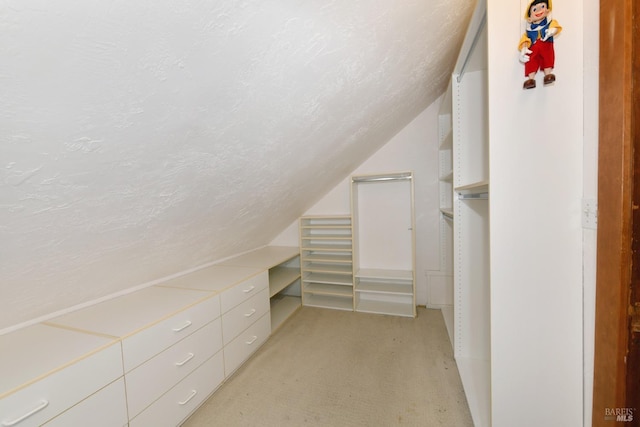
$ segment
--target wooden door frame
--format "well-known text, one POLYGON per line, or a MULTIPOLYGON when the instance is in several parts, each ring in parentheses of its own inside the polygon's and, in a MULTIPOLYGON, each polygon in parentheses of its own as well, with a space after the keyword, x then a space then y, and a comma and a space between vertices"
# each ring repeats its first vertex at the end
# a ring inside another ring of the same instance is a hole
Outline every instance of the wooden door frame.
MULTIPOLYGON (((633 219, 632 214, 633 179, 633 64, 632 60, 633 38, 633 3, 638 0, 600 1, 599 140, 598 181, 598 209, 595 346, 592 426, 636 425, 640 424, 618 423, 606 416, 608 410, 627 407, 626 381, 627 377, 626 355, 628 346, 628 322, 629 288, 631 281, 633 219)), ((640 419, 640 407, 634 416, 640 419)))

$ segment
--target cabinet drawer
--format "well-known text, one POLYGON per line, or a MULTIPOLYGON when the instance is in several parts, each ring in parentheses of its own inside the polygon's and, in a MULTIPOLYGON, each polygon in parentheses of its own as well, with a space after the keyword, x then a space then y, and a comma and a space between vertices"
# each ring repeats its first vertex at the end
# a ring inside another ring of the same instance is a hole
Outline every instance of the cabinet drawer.
POLYGON ((117 343, 80 360, 75 363, 47 376, 40 380, 0 400, 0 425, 21 427, 32 426, 38 426, 51 419, 123 375, 123 371, 120 345, 117 343))
POLYGON ((234 372, 246 359, 264 343, 269 336, 270 332, 270 314, 264 315, 236 338, 224 347, 225 375, 228 376, 234 372))
POLYGON ((226 345, 257 320, 269 311, 269 300, 268 289, 264 289, 250 298, 223 315, 222 319, 222 323, 224 343, 226 345))
POLYGON ((225 313, 231 309, 264 289, 268 289, 268 272, 265 271, 223 292, 220 296, 222 313, 225 313))
POLYGON ((131 420, 129 424, 130 427, 175 427, 188 417, 222 382, 224 377, 222 350, 220 351, 170 390, 139 415, 131 420))
POLYGON ((125 372, 128 372, 175 343, 183 339, 220 315, 220 297, 216 295, 168 318, 123 340, 123 356, 125 372))
POLYGON ((141 365, 130 372, 126 374, 127 398, 130 418, 137 415, 158 398, 222 348, 221 320, 218 318, 192 334, 141 365))
POLYGON ((61 427, 80 426, 103 427, 125 426, 128 421, 125 396, 124 379, 120 379, 104 388, 43 425, 46 427, 61 427))

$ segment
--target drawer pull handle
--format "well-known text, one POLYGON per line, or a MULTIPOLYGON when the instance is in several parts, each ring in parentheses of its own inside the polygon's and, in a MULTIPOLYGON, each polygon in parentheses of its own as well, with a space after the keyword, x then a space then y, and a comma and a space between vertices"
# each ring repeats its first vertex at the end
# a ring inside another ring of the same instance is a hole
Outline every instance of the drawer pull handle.
POLYGON ((186 321, 186 322, 183 326, 171 329, 175 332, 179 332, 187 328, 192 325, 192 322, 190 321, 186 321))
POLYGON ((194 358, 194 354, 193 353, 189 353, 187 357, 183 360, 179 362, 176 362, 175 365, 180 367, 184 365, 192 359, 194 358))
POLYGON ((248 293, 254 290, 255 288, 255 286, 251 285, 253 286, 251 286, 248 288, 242 291, 245 293, 248 293))
POLYGON ((245 317, 250 317, 254 314, 256 313, 256 309, 252 309, 249 313, 244 314, 245 317))
POLYGON ((43 399, 43 401, 42 399, 36 408, 25 414, 20 417, 10 421, 3 421, 2 425, 8 427, 13 426, 42 410, 47 407, 49 403, 48 401, 43 399))
POLYGON ((192 390, 190 394, 185 400, 178 402, 179 405, 184 405, 188 403, 197 393, 197 391, 196 390, 192 390))
POLYGON ((251 340, 246 342, 247 345, 251 345, 252 344, 256 341, 258 337, 257 336, 253 336, 251 340))

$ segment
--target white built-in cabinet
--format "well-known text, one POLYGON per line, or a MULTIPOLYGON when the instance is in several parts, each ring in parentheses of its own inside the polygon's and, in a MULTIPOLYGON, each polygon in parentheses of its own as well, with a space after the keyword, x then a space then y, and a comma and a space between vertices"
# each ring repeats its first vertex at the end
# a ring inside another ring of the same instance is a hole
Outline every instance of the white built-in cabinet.
POLYGON ((478 2, 447 90, 443 98, 439 114, 440 156, 440 182, 441 248, 445 255, 453 254, 454 296, 453 314, 448 310, 442 310, 452 341, 456 360, 473 419, 476 427, 487 427, 491 425, 491 362, 489 209, 490 197, 489 167, 488 96, 488 86, 486 4, 484 0, 478 2))
POLYGON ((15 427, 50 425, 65 426, 64 420, 95 420, 95 423, 81 423, 75 425, 125 426, 128 422, 123 378, 123 365, 121 343, 113 337, 85 333, 43 324, 36 324, 0 337, 0 426, 15 427))
POLYGON ((193 412, 267 340, 272 331, 300 306, 300 278, 299 247, 267 246, 197 271, 0 336, 0 425, 8 427, 55 426, 177 426, 193 412))
POLYGON ((297 310, 301 305, 300 256, 298 247, 278 246, 268 246, 259 250, 235 257, 222 263, 222 265, 257 269, 261 271, 268 271, 271 329, 275 330, 297 310))
POLYGON ((352 224, 350 215, 338 215, 336 216, 307 216, 300 218, 300 255, 302 283, 303 304, 307 306, 353 311, 353 259, 352 224))
MULTIPOLYGON (((584 389, 584 237, 580 224, 584 180, 584 107, 589 101, 582 76, 590 71, 583 55, 588 26, 583 23, 587 6, 577 1, 567 2, 564 14, 560 7, 554 10, 567 30, 557 39, 557 74, 564 77, 548 87, 542 84, 542 73, 537 73, 538 88, 523 91, 523 68, 513 43, 524 30, 523 13, 530 1, 510 2, 478 0, 450 81, 453 179, 452 183, 454 278, 453 346, 456 361, 475 427, 546 426, 581 426, 589 410, 584 389)), ((445 99, 440 115, 443 135, 447 130, 446 118, 449 100, 445 99)), ((445 144, 440 147, 443 159, 447 150, 445 144)))
POLYGON ((351 203, 354 250, 353 255, 354 281, 354 303, 356 311, 410 317, 416 317, 415 284, 415 232, 413 172, 395 172, 384 174, 351 176, 351 203))

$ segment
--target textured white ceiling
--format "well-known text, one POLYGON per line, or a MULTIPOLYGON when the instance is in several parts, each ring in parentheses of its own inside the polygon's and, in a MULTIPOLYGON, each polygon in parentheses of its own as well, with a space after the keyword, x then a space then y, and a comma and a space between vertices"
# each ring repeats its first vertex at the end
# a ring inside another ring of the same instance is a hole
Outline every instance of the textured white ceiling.
POLYGON ((0 10, 0 328, 266 244, 440 95, 450 72, 474 1, 462 0, 391 1, 207 0, 4 0, 0 10))

